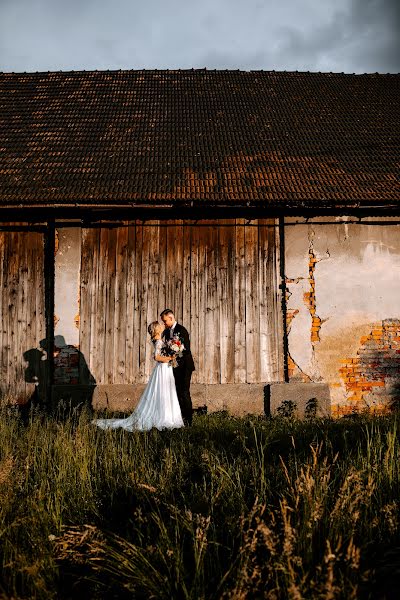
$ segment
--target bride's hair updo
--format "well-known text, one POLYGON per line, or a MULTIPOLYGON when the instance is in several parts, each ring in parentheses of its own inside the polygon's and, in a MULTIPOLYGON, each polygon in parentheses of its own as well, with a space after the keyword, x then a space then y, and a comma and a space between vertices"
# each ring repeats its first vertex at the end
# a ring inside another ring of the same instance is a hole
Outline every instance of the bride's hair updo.
POLYGON ((161 334, 164 328, 158 321, 153 321, 148 327, 148 332, 152 340, 158 334, 161 334))

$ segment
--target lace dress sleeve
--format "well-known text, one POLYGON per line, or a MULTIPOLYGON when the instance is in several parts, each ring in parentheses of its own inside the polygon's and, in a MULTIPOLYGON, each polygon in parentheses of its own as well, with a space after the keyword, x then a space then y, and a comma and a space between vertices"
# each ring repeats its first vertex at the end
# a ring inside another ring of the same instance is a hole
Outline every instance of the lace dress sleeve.
POLYGON ((160 356, 161 354, 161 350, 163 346, 163 341, 161 340, 156 340, 154 343, 154 356, 153 354, 154 360, 156 356, 160 356))

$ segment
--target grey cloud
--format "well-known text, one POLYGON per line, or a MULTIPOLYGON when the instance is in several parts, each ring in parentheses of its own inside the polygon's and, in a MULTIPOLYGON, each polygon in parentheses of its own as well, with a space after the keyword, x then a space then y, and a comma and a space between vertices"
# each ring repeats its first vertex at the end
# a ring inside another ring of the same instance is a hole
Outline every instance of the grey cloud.
POLYGON ((0 70, 15 71, 90 69, 182 68, 257 69, 364 72, 399 72, 400 0, 337 0, 333 3, 317 0, 291 0, 277 2, 270 0, 205 0, 200 1, 180 0, 149 0, 140 4, 130 0, 46 0, 0 0, 0 70))
POLYGON ((337 12, 331 22, 314 28, 311 33, 294 28, 282 28, 280 37, 281 41, 280 51, 288 62, 292 61, 300 71, 307 65, 314 65, 310 70, 325 70, 355 72, 400 72, 400 2, 393 0, 352 0, 346 10, 342 9, 337 12))

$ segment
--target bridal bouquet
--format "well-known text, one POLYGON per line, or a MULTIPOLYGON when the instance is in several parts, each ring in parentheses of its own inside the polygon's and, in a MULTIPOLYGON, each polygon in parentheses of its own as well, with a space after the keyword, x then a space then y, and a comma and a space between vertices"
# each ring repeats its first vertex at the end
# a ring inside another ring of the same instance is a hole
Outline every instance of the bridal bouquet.
POLYGON ((171 356, 172 360, 170 361, 169 365, 175 368, 178 366, 177 359, 178 357, 182 357, 184 349, 185 349, 184 345, 178 334, 175 334, 172 338, 164 341, 164 347, 162 353, 166 356, 171 356))

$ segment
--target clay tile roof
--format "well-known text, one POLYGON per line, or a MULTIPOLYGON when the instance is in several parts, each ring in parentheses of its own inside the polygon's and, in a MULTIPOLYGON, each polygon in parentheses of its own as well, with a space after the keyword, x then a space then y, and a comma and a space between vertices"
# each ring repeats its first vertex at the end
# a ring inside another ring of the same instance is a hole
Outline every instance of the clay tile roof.
POLYGON ((399 138, 400 75, 290 72, 180 70, 176 71, 130 71, 89 71, 22 73, 0 73, 0 206, 23 205, 135 205, 148 204, 230 205, 241 206, 266 205, 310 207, 327 206, 398 206, 400 198, 399 169, 400 159, 399 138))

